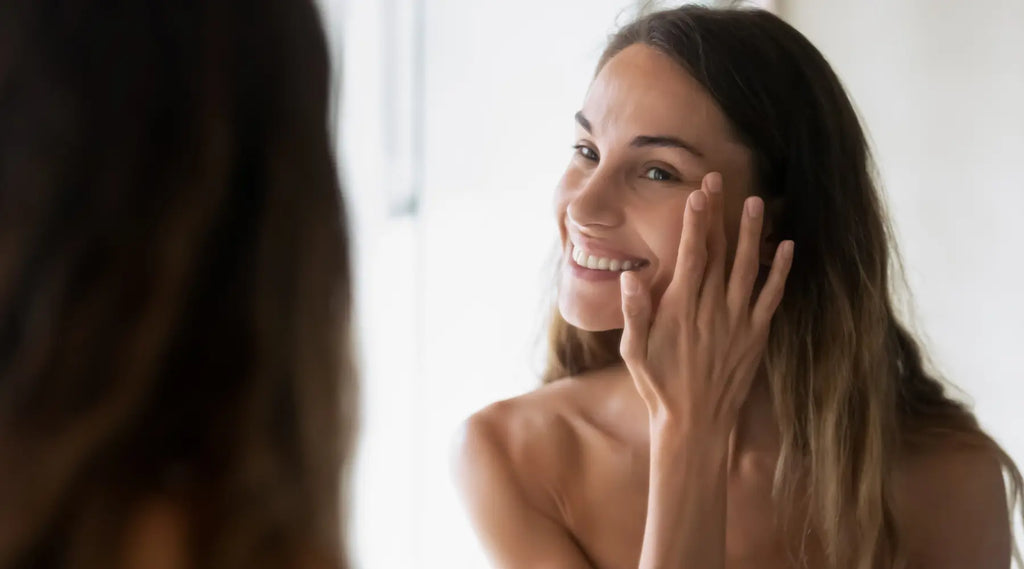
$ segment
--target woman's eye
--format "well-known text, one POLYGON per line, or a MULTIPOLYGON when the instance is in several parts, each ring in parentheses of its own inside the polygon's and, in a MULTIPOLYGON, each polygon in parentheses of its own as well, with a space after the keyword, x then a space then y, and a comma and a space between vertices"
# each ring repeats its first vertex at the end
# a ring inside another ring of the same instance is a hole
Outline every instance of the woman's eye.
POLYGON ((573 147, 580 156, 587 160, 592 161, 597 161, 598 157, 597 153, 589 147, 584 145, 575 145, 573 147))
POLYGON ((673 175, 663 169, 654 167, 649 169, 645 172, 644 177, 650 180, 659 182, 670 181, 675 179, 673 175))

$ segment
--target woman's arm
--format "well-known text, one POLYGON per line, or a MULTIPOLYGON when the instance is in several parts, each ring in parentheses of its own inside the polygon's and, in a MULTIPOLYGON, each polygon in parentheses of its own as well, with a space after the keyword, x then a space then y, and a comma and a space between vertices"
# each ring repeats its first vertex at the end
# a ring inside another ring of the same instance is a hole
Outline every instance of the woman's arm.
POLYGON ((651 466, 647 516, 639 566, 643 569, 696 567, 713 569, 722 567, 724 562, 727 460, 727 442, 696 436, 660 436, 652 432, 651 466))
MULTIPOLYGON (((649 413, 651 455, 647 517, 639 565, 641 569, 720 569, 724 566, 726 494, 731 433, 766 342, 768 325, 781 297, 792 254, 791 248, 783 247, 753 308, 749 300, 758 272, 761 211, 758 197, 742 220, 740 242, 728 289, 724 285, 725 244, 720 177, 714 173, 705 178, 704 188, 688 201, 675 276, 654 315, 645 285, 628 272, 623 274, 623 310, 626 321, 620 350, 649 413), (705 208, 691 207, 703 199, 705 208)), ((558 521, 557 508, 528 493, 502 427, 509 422, 481 411, 465 427, 456 465, 459 484, 475 527, 496 566, 505 569, 592 569, 592 565, 565 527, 558 521)))
POLYGON ((651 438, 649 504, 640 562, 640 569, 722 569, 725 557, 725 522, 731 434, 761 359, 772 316, 780 302, 792 260, 792 242, 780 244, 767 279, 753 304, 751 298, 759 270, 763 204, 756 196, 746 200, 733 268, 726 283, 725 266, 727 251, 723 219, 722 176, 712 172, 704 177, 703 187, 688 197, 675 273, 655 312, 646 285, 630 272, 622 273, 624 327, 621 354, 649 411, 651 438))

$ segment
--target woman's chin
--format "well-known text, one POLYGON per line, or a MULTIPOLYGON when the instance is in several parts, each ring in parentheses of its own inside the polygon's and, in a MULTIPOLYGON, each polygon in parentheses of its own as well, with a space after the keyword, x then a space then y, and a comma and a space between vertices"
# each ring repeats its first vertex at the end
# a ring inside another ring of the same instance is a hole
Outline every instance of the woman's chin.
POLYGON ((559 310, 562 317, 569 324, 579 329, 591 332, 598 332, 622 328, 624 324, 622 313, 618 303, 590 303, 580 302, 579 299, 560 296, 559 301, 559 310))

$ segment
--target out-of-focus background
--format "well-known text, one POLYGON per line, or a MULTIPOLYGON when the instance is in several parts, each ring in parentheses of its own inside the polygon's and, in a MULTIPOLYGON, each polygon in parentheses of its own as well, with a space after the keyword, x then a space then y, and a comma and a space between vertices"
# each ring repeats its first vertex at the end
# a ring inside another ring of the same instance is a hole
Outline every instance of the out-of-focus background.
MULTIPOLYGON (((364 426, 355 474, 353 534, 357 568, 486 567, 486 562, 460 507, 448 470, 451 443, 461 420, 487 403, 537 387, 542 335, 551 295, 555 228, 550 195, 571 153, 573 114, 581 103, 606 36, 634 14, 638 3, 620 0, 323 0, 326 19, 344 70, 339 115, 347 195, 354 227, 364 426)), ((986 428, 1024 465, 1024 154, 1024 0, 782 0, 758 3, 777 12, 817 44, 844 81, 868 128, 903 253, 920 327, 939 368, 962 389, 986 428)))

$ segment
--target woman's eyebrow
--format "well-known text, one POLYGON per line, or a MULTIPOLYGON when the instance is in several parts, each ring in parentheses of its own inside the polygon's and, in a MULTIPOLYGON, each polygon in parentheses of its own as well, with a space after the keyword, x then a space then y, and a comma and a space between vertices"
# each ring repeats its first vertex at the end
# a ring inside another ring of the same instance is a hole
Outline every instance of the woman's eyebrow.
POLYGON ((638 136, 631 141, 631 146, 639 148, 648 146, 681 148, 698 157, 703 158, 703 153, 692 144, 676 137, 668 136, 638 136))
POLYGON ((575 115, 575 119, 578 124, 588 133, 592 134, 592 127, 590 121, 583 115, 582 111, 578 111, 575 115))
MULTIPOLYGON (((649 136, 641 135, 633 139, 631 146, 637 148, 650 146, 661 147, 670 147, 683 149, 698 157, 703 158, 704 154, 692 144, 674 136, 649 136)), ((592 125, 588 119, 583 115, 582 111, 578 111, 575 115, 575 120, 587 133, 592 134, 592 125)))

